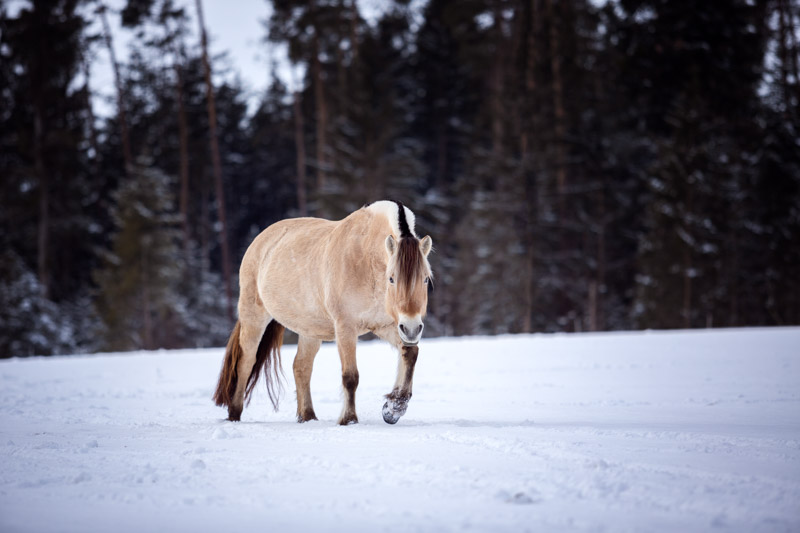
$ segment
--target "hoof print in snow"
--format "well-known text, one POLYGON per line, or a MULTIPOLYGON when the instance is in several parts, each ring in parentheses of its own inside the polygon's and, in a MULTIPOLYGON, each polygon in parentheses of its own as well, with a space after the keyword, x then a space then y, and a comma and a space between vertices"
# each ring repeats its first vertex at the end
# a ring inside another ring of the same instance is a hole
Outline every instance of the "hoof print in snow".
POLYGON ((78 484, 84 482, 89 481, 92 479, 91 475, 86 472, 82 472, 71 480, 73 484, 78 484))
POLYGON ((218 428, 214 430, 211 436, 211 440, 221 440, 235 438, 239 438, 241 435, 234 430, 229 429, 228 431, 222 428, 218 428))
POLYGON ((503 490, 502 490, 497 493, 496 498, 501 501, 512 504, 521 505, 538 503, 541 499, 537 496, 532 496, 524 492, 517 492, 513 494, 503 490))

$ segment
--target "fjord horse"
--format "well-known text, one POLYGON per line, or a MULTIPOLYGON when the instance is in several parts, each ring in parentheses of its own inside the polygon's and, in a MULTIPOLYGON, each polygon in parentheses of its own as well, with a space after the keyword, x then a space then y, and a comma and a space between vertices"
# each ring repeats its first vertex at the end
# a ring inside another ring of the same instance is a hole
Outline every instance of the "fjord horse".
POLYGON ((344 403, 338 423, 344 425, 358 422, 355 405, 355 394, 359 381, 356 359, 357 336, 371 332, 395 346, 400 352, 396 382, 383 407, 383 419, 393 425, 405 412, 411 395, 414 370, 427 307, 427 290, 432 274, 427 258, 433 244, 429 236, 420 239, 415 235, 415 215, 399 202, 379 201, 364 207, 339 221, 310 218, 287 219, 271 225, 255 238, 244 255, 239 273, 240 293, 238 307, 239 318, 229 339, 214 399, 217 406, 228 406, 228 420, 238 421, 263 368, 270 400, 277 411, 280 350, 285 327, 295 332, 300 336, 293 368, 297 391, 297 421, 302 422, 316 419, 310 393, 310 381, 314 359, 323 341, 336 341, 341 362, 344 403))

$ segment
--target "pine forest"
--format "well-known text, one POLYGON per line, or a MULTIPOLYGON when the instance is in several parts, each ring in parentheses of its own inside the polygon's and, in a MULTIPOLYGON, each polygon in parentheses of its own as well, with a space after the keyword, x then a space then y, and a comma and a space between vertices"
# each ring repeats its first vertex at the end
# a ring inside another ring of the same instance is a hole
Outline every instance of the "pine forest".
POLYGON ((216 21, 202 12, 213 0, 0 0, 0 357, 224 345, 236 315, 238 265, 248 245, 261 230, 285 217, 311 216, 336 219, 380 198, 400 200, 416 213, 418 233, 431 235, 435 244, 426 337, 539 332, 800 325, 800 6, 796 0, 737 0, 692 2, 659 0, 385 0, 377 17, 366 17, 358 0, 265 0, 261 46, 276 58, 253 106, 234 71, 226 51, 209 45, 216 21), (91 64, 101 58, 111 64, 110 113, 98 114, 98 96, 91 91, 91 64), (134 36, 125 55, 114 53, 120 27, 134 36))

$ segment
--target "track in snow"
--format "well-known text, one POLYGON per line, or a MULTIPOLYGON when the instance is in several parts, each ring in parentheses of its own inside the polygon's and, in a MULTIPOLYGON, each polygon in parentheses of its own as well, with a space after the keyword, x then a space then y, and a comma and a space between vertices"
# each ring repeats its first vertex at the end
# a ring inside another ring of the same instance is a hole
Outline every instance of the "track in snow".
MULTIPOLYGON (((339 360, 333 345, 324 345, 315 364, 312 393, 319 422, 294 423, 294 385, 290 371, 280 412, 272 413, 261 388, 239 423, 225 422, 226 412, 210 401, 222 355, 222 349, 23 359, 0 362, 0 531, 181 531, 240 530, 439 531, 597 531, 800 531, 800 328, 713 331, 519 336, 427 340, 421 345, 413 396, 406 416, 392 427, 381 419, 382 397, 393 385, 396 356, 387 345, 377 342, 359 344, 360 385, 356 396, 360 425, 339 428, 335 423, 341 407, 339 360)), ((290 370, 293 347, 284 347, 284 366, 290 370)))

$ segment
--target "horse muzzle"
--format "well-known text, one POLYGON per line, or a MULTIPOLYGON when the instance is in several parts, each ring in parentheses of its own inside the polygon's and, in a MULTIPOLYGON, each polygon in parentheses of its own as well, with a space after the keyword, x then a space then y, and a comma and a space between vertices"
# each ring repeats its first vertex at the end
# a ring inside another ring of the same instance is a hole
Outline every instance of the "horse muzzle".
POLYGON ((421 319, 417 318, 409 318, 403 317, 398 326, 398 332, 401 340, 405 346, 415 346, 419 343, 424 326, 421 319))

